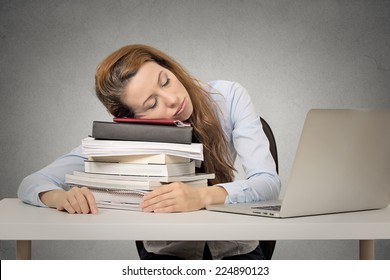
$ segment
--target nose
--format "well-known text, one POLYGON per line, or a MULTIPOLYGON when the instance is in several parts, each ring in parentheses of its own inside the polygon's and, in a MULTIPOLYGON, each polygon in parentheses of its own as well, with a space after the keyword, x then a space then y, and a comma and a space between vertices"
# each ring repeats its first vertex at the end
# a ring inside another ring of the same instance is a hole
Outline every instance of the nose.
POLYGON ((180 100, 178 96, 174 94, 165 92, 164 91, 162 95, 161 93, 161 97, 163 98, 162 102, 163 101, 166 107, 170 108, 174 108, 180 105, 180 100))

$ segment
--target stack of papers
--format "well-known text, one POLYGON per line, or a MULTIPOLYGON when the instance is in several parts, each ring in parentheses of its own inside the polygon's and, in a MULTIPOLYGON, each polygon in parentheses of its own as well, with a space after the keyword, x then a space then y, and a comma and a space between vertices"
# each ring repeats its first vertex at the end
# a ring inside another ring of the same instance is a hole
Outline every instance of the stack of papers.
POLYGON ((150 154, 165 154, 190 158, 199 161, 203 161, 203 145, 199 143, 185 144, 166 143, 154 142, 125 141, 111 140, 97 140, 91 137, 88 137, 82 140, 82 151, 87 157, 100 156, 112 156, 127 155, 150 154))

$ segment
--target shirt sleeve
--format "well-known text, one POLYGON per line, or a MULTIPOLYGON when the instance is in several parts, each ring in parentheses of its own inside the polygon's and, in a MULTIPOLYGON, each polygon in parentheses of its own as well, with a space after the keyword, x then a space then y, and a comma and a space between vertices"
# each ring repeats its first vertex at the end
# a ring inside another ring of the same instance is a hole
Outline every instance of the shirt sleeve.
POLYGON ((254 108, 249 95, 245 89, 237 83, 233 83, 229 90, 229 93, 225 96, 228 103, 230 98, 230 108, 227 108, 229 116, 226 121, 230 124, 224 127, 230 127, 230 141, 242 165, 245 175, 245 179, 227 183, 218 184, 225 188, 228 193, 225 203, 232 203, 253 202, 257 201, 278 199, 280 191, 281 185, 280 179, 276 171, 276 167, 275 162, 269 150, 269 141, 263 130, 260 119, 254 108))
POLYGON ((63 189, 67 190, 68 186, 65 182, 65 175, 74 173, 72 171, 84 171, 84 162, 85 158, 81 151, 81 145, 69 153, 58 158, 52 163, 38 171, 24 178, 21 183, 18 190, 18 196, 23 202, 37 206, 46 207, 39 198, 39 193, 56 189, 63 189))

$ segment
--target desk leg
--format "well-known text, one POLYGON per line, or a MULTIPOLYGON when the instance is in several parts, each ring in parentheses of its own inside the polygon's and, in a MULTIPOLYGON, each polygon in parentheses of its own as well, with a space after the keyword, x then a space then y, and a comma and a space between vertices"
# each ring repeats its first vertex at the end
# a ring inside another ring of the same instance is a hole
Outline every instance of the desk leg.
POLYGON ((373 240, 360 240, 359 243, 359 256, 360 260, 374 260, 375 258, 375 241, 373 240))
POLYGON ((16 243, 16 259, 21 260, 31 260, 31 240, 17 240, 16 243))

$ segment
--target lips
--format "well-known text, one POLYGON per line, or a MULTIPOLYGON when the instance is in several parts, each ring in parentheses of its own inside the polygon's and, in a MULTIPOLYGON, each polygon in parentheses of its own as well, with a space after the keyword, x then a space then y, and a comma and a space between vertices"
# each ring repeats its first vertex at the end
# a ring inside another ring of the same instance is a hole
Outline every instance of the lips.
POLYGON ((186 99, 184 99, 182 103, 180 105, 178 109, 174 115, 174 117, 176 117, 180 115, 184 110, 186 106, 186 99))

